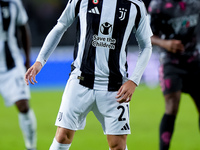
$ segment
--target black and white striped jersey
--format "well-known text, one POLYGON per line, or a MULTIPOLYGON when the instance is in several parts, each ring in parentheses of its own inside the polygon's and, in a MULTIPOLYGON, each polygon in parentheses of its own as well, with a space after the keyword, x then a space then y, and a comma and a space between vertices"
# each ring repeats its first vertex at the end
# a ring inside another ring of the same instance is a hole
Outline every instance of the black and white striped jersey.
MULTIPOLYGON (((44 64, 50 54, 47 49, 55 48, 55 44, 51 45, 53 43, 58 43, 63 31, 58 28, 65 28, 65 30, 71 25, 76 18, 78 18, 76 43, 74 53, 74 58, 73 67, 76 69, 70 74, 77 76, 80 80, 80 84, 87 87, 101 90, 116 91, 127 79, 127 62, 126 58, 127 54, 127 45, 131 32, 134 32, 137 40, 142 41, 149 39, 152 34, 148 20, 146 9, 143 2, 139 0, 70 0, 67 6, 58 20, 58 24, 54 28, 49 34, 46 39, 37 60, 44 64), (52 37, 55 40, 51 40, 52 37)), ((138 84, 141 77, 139 77, 134 82, 138 84)), ((144 65, 146 67, 145 62, 144 65)))
POLYGON ((23 59, 21 55, 17 40, 16 27, 17 26, 23 25, 27 22, 28 18, 28 17, 24 8, 22 4, 21 0, 0 0, 0 72, 4 72, 13 68, 14 67, 18 64, 23 64, 23 59))

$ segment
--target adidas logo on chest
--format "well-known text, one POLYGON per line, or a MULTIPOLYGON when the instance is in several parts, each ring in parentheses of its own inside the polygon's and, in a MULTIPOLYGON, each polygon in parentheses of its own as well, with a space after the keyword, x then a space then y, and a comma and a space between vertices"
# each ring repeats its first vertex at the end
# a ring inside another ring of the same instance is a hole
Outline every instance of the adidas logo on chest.
POLYGON ((98 8, 99 7, 95 7, 91 9, 87 12, 95 14, 100 14, 98 8))

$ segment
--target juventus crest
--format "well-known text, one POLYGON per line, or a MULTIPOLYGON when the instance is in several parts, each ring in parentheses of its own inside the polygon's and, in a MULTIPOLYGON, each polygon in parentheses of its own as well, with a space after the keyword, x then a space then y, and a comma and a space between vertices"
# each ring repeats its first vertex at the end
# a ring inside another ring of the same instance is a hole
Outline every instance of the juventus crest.
POLYGON ((120 11, 121 15, 119 18, 121 21, 125 19, 125 14, 126 16, 127 9, 121 8, 119 8, 119 13, 120 11))

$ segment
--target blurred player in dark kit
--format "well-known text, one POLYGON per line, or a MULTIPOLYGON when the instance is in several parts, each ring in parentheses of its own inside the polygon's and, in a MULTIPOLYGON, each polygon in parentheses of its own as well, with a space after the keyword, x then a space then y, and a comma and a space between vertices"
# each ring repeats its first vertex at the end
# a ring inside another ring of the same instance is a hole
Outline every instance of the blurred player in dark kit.
POLYGON ((168 150, 170 145, 171 140, 174 129, 175 120, 176 118, 179 106, 182 91, 189 94, 194 101, 197 108, 199 115, 200 113, 200 96, 199 94, 200 90, 198 87, 200 84, 200 59, 199 50, 197 46, 197 41, 198 27, 200 15, 200 0, 152 0, 150 4, 148 9, 150 16, 151 20, 150 22, 154 36, 152 38, 152 44, 157 45, 160 49, 160 63, 161 65, 159 70, 160 78, 160 85, 161 85, 165 100, 165 113, 162 119, 160 126, 160 150, 168 150))
POLYGON ((30 90, 28 86, 26 86, 24 79, 24 75, 26 70, 30 65, 30 61, 29 57, 31 41, 30 37, 30 33, 28 23, 28 17, 26 12, 21 1, 22 0, 0 0, 0 93, 5 101, 5 105, 8 106, 15 104, 19 112, 19 120, 20 126, 24 136, 25 144, 27 150, 36 150, 36 120, 35 115, 33 111, 29 105, 30 94, 30 90), (26 60, 25 67, 24 64, 24 60, 21 53, 21 49, 19 46, 19 41, 25 53, 26 60))

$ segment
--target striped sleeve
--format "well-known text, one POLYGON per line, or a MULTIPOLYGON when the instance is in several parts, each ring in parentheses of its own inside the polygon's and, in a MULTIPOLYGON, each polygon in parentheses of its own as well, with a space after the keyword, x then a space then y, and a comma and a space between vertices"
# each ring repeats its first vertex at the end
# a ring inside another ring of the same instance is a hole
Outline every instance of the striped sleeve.
POLYGON ((81 0, 69 0, 69 1, 65 9, 58 20, 58 22, 62 23, 64 25, 68 28, 74 21, 79 12, 79 8, 81 0))
POLYGON ((138 42, 139 41, 144 40, 152 36, 153 34, 150 26, 149 19, 144 3, 143 2, 140 6, 140 12, 141 16, 138 27, 135 31, 135 35, 138 42))
POLYGON ((42 47, 38 56, 36 60, 37 61, 41 62, 42 66, 44 66, 50 56, 57 46, 64 33, 68 28, 74 21, 76 17, 78 14, 79 7, 80 3, 80 0, 70 0, 67 5, 65 9, 58 20, 57 24, 54 27, 47 36, 42 47))

